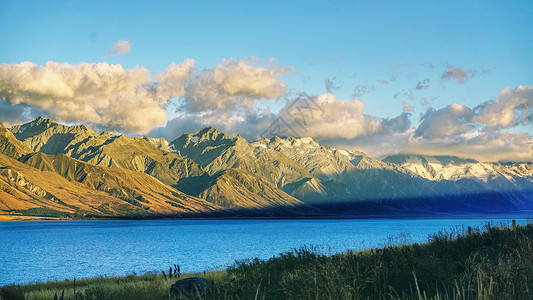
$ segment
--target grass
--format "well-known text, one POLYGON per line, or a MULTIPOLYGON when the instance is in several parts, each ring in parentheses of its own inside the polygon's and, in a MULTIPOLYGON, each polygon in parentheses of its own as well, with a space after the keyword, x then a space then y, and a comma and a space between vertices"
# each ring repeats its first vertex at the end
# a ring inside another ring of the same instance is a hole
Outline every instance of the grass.
MULTIPOLYGON (((267 260, 256 259, 237 261, 226 270, 199 274, 186 274, 179 278, 198 276, 208 278, 207 299, 533 299, 533 224, 515 227, 509 226, 487 227, 472 230, 470 234, 458 230, 438 233, 430 237, 429 243, 387 247, 357 252, 353 251, 334 255, 326 255, 312 247, 306 247, 287 252, 267 260)), ((169 290, 176 278, 169 279, 161 274, 152 273, 139 276, 134 275, 118 278, 98 278, 76 281, 76 299, 169 299, 169 290)), ((74 299, 73 281, 63 281, 21 286, 8 286, 1 289, 0 293, 11 293, 11 298, 17 295, 26 299, 54 299, 55 293, 59 297, 64 289, 64 299, 74 299)))

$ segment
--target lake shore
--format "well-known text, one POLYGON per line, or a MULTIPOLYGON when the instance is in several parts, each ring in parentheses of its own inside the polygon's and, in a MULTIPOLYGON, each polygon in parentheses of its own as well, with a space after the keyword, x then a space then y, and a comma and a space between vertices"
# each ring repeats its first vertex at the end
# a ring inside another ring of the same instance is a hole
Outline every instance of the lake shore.
POLYGON ((507 226, 476 228, 461 233, 455 229, 433 235, 428 243, 389 247, 359 251, 350 251, 333 255, 322 254, 310 246, 278 255, 267 260, 249 260, 236 262, 225 270, 178 275, 169 270, 139 275, 132 274, 124 277, 98 278, 78 280, 72 280, 4 287, 0 291, 6 297, 14 295, 22 296, 26 299, 49 299, 64 294, 64 299, 99 299, 98 297, 114 299, 122 298, 135 299, 168 299, 171 285, 179 279, 198 276, 208 279, 207 291, 204 297, 210 299, 262 298, 272 299, 330 297, 345 299, 369 297, 375 299, 388 298, 401 299, 416 298, 439 299, 454 297, 462 299, 490 299, 494 298, 517 299, 531 299, 533 287, 533 223, 522 226, 507 226))
POLYGON ((519 219, 533 219, 533 211, 521 211, 523 212, 501 214, 473 213, 412 213, 406 214, 402 213, 394 214, 325 214, 276 216, 271 215, 251 215, 247 214, 237 215, 234 214, 208 215, 164 216, 138 217, 78 217, 74 218, 68 217, 40 216, 33 216, 14 214, 0 214, 0 221, 77 221, 100 220, 283 220, 287 220, 342 219, 393 219, 397 220, 406 219, 499 219, 505 218, 510 219, 514 218, 519 219))

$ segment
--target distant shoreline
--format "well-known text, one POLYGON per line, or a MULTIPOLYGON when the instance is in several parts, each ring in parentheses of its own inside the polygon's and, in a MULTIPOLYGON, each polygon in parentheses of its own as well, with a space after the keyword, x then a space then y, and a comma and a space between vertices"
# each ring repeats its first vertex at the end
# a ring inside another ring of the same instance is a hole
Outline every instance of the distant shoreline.
POLYGON ((224 216, 217 217, 209 216, 192 216, 172 217, 166 216, 146 218, 124 217, 79 218, 54 217, 44 216, 28 216, 0 214, 0 222, 3 221, 124 221, 128 220, 132 221, 167 220, 306 220, 349 219, 388 219, 392 220, 415 219, 514 219, 533 219, 533 212, 519 212, 521 213, 509 214, 436 214, 434 213, 422 215, 411 214, 405 215, 347 215, 323 215, 301 216, 224 216))

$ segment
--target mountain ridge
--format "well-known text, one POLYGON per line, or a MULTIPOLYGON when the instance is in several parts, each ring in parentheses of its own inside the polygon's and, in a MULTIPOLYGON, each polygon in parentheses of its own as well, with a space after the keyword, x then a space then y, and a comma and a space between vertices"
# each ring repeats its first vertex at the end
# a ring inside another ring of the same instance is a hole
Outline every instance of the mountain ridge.
POLYGON ((332 207, 336 212, 364 214, 367 209, 384 213, 399 212, 403 210, 437 213, 451 210, 459 212, 495 211, 485 207, 484 203, 505 212, 513 212, 533 209, 533 163, 485 163, 472 159, 451 156, 395 155, 379 160, 359 151, 340 149, 318 143, 311 138, 277 137, 250 142, 240 136, 233 137, 210 126, 193 133, 184 134, 169 143, 164 138, 118 136, 107 132, 98 133, 85 126, 66 126, 49 119, 39 118, 31 122, 12 127, 13 132, 0 126, 0 152, 9 153, 21 162, 45 172, 54 172, 73 182, 77 182, 122 201, 128 200, 139 208, 162 212, 168 205, 158 200, 164 193, 155 190, 175 191, 173 197, 185 202, 176 204, 186 211, 189 204, 193 212, 198 205, 209 211, 229 209, 277 210, 286 212, 313 211, 312 207, 332 207), (137 182, 150 182, 152 177, 163 186, 147 192, 137 182), (102 183, 94 179, 96 173, 113 179, 102 183), (146 205, 138 199, 150 202, 146 205))

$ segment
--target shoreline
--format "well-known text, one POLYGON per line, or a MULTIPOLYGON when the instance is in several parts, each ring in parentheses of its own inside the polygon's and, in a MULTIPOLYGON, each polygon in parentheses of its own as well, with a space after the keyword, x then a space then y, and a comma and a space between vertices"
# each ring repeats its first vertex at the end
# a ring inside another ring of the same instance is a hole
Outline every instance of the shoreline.
POLYGON ((210 216, 185 216, 179 217, 159 216, 147 218, 123 217, 74 218, 43 216, 31 216, 4 214, 0 214, 0 222, 5 221, 144 221, 167 220, 331 220, 340 220, 344 219, 351 220, 374 220, 378 219, 391 220, 407 220, 460 219, 524 219, 526 220, 533 219, 533 211, 524 211, 526 212, 499 214, 461 214, 444 213, 438 214, 434 213, 424 214, 400 214, 382 215, 384 214, 368 215, 338 214, 310 215, 308 216, 250 216, 246 215, 240 216, 222 216, 218 217, 210 216))
POLYGON ((199 276, 208 280, 203 299, 219 299, 221 295, 243 298, 252 298, 257 294, 272 298, 317 298, 333 294, 337 298, 374 298, 393 289, 403 298, 412 298, 422 294, 441 300, 445 295, 460 295, 462 299, 475 299, 482 294, 491 298, 526 299, 531 296, 531 291, 525 288, 529 283, 524 279, 533 274, 533 254, 529 248, 533 237, 533 222, 524 225, 487 227, 477 228, 470 232, 445 232, 436 236, 427 243, 391 246, 358 251, 348 251, 337 254, 324 254, 311 247, 304 247, 279 254, 269 259, 237 261, 223 269, 193 273, 179 274, 175 269, 149 272, 139 275, 134 272, 124 276, 96 277, 89 278, 7 285, 0 287, 0 298, 21 295, 28 299, 47 299, 64 294, 66 299, 88 299, 96 293, 114 299, 149 294, 151 299, 169 299, 170 286, 181 279, 199 276), (467 261, 472 269, 462 268, 467 261), (516 277, 509 277, 517 272, 523 275, 516 277), (485 256, 494 252, 499 256, 485 256), (510 281, 502 281, 506 278, 515 278, 510 281), (352 284, 360 289, 351 289, 352 284), (372 277, 375 271, 379 275, 372 277), (442 272, 435 272, 436 268, 442 272))

